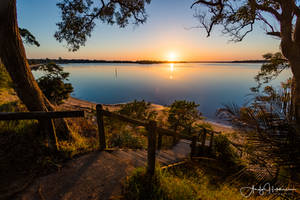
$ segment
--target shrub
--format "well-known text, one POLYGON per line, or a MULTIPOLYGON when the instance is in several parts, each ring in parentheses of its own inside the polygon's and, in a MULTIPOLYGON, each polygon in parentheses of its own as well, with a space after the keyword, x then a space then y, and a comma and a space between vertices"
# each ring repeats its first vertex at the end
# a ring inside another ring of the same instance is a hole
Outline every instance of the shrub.
POLYGON ((112 133, 109 138, 109 145, 113 147, 129 148, 134 149, 138 149, 145 148, 147 143, 147 141, 145 137, 143 136, 137 136, 135 135, 131 132, 128 130, 124 129, 119 132, 116 133, 112 133))
POLYGON ((217 159, 226 164, 228 164, 228 166, 233 164, 236 165, 239 157, 238 155, 231 146, 230 142, 226 136, 224 135, 218 135, 214 137, 214 155, 217 159))
POLYGON ((46 73, 44 75, 36 80, 40 88, 51 103, 56 104, 60 104, 64 101, 63 100, 68 98, 71 92, 72 93, 73 92, 73 88, 71 84, 69 83, 64 83, 64 81, 68 81, 69 73, 63 71, 63 68, 59 66, 54 63, 48 63, 50 64, 43 65, 33 68, 33 70, 40 70, 46 73))
POLYGON ((124 185, 123 191, 125 199, 132 200, 147 200, 164 199, 163 197, 164 195, 160 187, 160 179, 161 174, 156 174, 152 179, 151 177, 147 175, 145 168, 137 168, 130 177, 127 177, 127 178, 124 185))
POLYGON ((150 110, 151 105, 152 104, 144 101, 145 100, 140 101, 134 100, 133 102, 127 103, 123 105, 121 105, 121 109, 119 111, 120 114, 128 116, 136 119, 145 120, 155 120, 157 115, 157 112, 153 111, 150 110))
POLYGON ((186 100, 181 100, 179 101, 175 101, 175 102, 171 104, 168 117, 168 122, 171 128, 176 131, 180 128, 187 130, 187 129, 191 128, 192 124, 196 122, 197 120, 201 119, 201 114, 197 109, 198 105, 194 102, 184 101, 186 100))

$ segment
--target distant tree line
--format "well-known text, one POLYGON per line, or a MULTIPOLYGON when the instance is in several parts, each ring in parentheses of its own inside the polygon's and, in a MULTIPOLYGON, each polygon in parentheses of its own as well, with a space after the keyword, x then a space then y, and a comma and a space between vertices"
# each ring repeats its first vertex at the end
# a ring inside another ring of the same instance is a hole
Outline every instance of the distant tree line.
POLYGON ((264 63, 269 62, 266 60, 250 60, 230 61, 165 61, 145 60, 130 61, 126 60, 100 60, 92 59, 94 60, 84 59, 61 59, 63 58, 53 59, 46 58, 44 59, 28 59, 29 64, 31 65, 38 64, 55 63, 60 64, 79 63, 112 63, 139 64, 154 64, 173 63, 264 63))

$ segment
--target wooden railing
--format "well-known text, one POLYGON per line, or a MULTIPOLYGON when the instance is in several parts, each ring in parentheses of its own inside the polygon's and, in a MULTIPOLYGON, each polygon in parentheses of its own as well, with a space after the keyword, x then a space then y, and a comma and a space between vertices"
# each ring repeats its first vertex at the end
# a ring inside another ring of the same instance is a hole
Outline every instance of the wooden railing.
POLYGON ((37 111, 39 112, 18 112, 14 113, 4 112, 0 112, 0 121, 21 120, 39 120, 40 126, 42 130, 49 138, 49 144, 48 144, 51 149, 52 147, 54 151, 59 149, 57 142, 56 132, 54 124, 53 119, 64 118, 71 118, 84 117, 85 115, 84 111, 66 111, 46 112, 41 112, 37 111))
POLYGON ((96 107, 97 118, 99 137, 100 150, 107 150, 105 129, 104 124, 104 116, 120 120, 134 125, 141 126, 145 127, 148 133, 147 136, 148 140, 147 159, 147 170, 148 174, 153 175, 155 170, 155 162, 156 150, 161 150, 162 140, 162 135, 176 137, 182 139, 192 140, 191 145, 191 158, 195 155, 198 143, 199 136, 202 136, 201 144, 204 148, 205 145, 207 134, 210 138, 208 149, 213 147, 213 142, 214 134, 219 132, 212 131, 208 131, 204 127, 200 133, 190 133, 189 135, 181 134, 180 132, 176 132, 162 127, 157 126, 157 122, 152 120, 147 122, 135 119, 130 118, 126 116, 111 112, 103 109, 103 107, 100 103, 96 107))
MULTIPOLYGON (((196 155, 197 151, 197 146, 201 145, 204 149, 206 146, 207 137, 210 137, 208 148, 211 149, 213 148, 213 143, 214 135, 219 133, 214 131, 209 131, 204 128, 198 133, 190 133, 187 135, 164 128, 158 126, 156 121, 149 121, 147 122, 135 119, 112 112, 103 109, 103 105, 99 104, 96 107, 96 113, 98 129, 99 137, 99 150, 108 150, 106 142, 106 136, 104 124, 104 116, 120 120, 137 126, 141 126, 145 127, 148 133, 147 136, 148 141, 147 158, 147 173, 153 176, 155 169, 155 163, 156 151, 161 149, 163 135, 181 139, 191 140, 191 151, 190 155, 192 159, 196 155)), ((85 115, 84 111, 59 111, 57 112, 33 112, 11 113, 0 113, 0 121, 17 120, 26 120, 35 119, 42 123, 42 127, 51 139, 54 143, 56 150, 59 148, 57 144, 56 132, 54 126, 53 119, 62 118, 67 118, 84 117, 85 115)))
POLYGON ((105 150, 107 147, 105 138, 106 138, 105 130, 104 125, 104 119, 103 121, 104 116, 116 119, 135 125, 140 126, 144 126, 148 132, 147 136, 148 140, 147 157, 147 173, 150 175, 154 175, 155 169, 156 144, 157 132, 161 133, 159 134, 166 133, 174 135, 174 133, 159 127, 158 127, 156 122, 152 121, 146 122, 134 119, 115 113, 104 110, 102 105, 98 104, 96 107, 97 119, 99 135, 99 138, 100 150, 105 150))

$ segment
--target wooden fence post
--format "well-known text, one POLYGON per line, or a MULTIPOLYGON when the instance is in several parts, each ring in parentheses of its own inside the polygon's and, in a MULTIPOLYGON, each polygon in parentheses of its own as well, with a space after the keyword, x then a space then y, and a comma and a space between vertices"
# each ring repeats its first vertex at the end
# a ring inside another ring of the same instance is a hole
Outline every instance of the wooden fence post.
POLYGON ((147 173, 151 176, 153 176, 155 172, 155 166, 156 142, 156 127, 157 125, 155 121, 150 121, 147 127, 148 135, 148 145, 147 164, 147 173))
POLYGON ((191 157, 195 156, 196 150, 197 136, 195 135, 192 136, 191 150, 190 157, 193 158, 191 157))
POLYGON ((157 149, 160 150, 162 145, 162 134, 160 133, 159 132, 158 136, 157 149))
POLYGON ((53 120, 51 119, 42 119, 44 120, 39 120, 40 125, 41 129, 44 133, 45 139, 46 137, 48 147, 52 150, 54 151, 58 151, 59 149, 58 142, 56 134, 56 132, 53 120))
POLYGON ((201 146, 202 144, 202 149, 204 149, 206 140, 207 131, 204 127, 203 129, 202 139, 202 143, 201 146))
POLYGON ((209 147, 211 151, 213 147, 213 146, 214 132, 211 132, 210 142, 209 147))
POLYGON ((106 149, 106 142, 104 126, 103 111, 103 106, 101 104, 97 104, 96 107, 97 122, 98 126, 99 140, 99 149, 102 150, 106 149))

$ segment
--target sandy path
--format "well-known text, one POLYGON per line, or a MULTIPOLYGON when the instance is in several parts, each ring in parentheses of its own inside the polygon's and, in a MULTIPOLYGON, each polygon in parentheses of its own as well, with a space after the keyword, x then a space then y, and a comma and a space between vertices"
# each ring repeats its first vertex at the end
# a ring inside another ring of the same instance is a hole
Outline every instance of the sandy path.
MULTIPOLYGON (((117 150, 110 153, 108 152, 94 152, 68 162, 60 171, 41 178, 37 179, 34 184, 27 189, 19 198, 23 200, 69 200, 96 200, 117 199, 121 194, 123 180, 137 167, 146 166, 147 154, 146 150, 117 150)), ((190 154, 190 146, 189 142, 185 140, 181 140, 172 150, 163 150, 157 153, 157 160, 162 166, 183 160, 190 154)))

